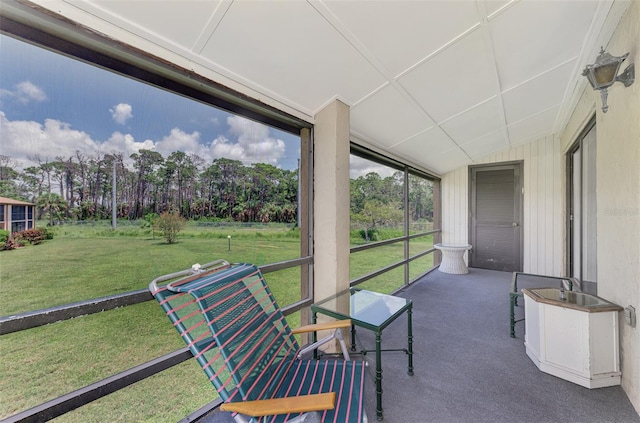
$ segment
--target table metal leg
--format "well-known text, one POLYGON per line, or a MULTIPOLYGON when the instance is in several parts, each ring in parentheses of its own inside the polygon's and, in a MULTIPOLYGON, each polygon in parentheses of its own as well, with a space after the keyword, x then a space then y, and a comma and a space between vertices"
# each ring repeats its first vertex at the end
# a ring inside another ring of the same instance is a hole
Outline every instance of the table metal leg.
MULTIPOLYGON (((315 324, 317 323, 317 313, 314 311, 312 311, 312 323, 315 324)), ((317 340, 317 335, 316 331, 313 331, 312 334, 312 343, 315 343, 317 340)), ((313 352, 313 357, 315 361, 316 359, 317 361, 318 357, 317 349, 314 349, 313 352)))
POLYGON ((412 305, 407 309, 408 331, 408 374, 412 376, 414 374, 413 369, 413 351, 412 346, 413 342, 412 327, 412 305))
POLYGON ((382 375, 381 352, 381 332, 377 331, 375 337, 376 341, 376 374, 375 378, 376 382, 376 387, 377 405, 376 412, 378 421, 383 421, 382 396, 382 375))
POLYGON ((515 338, 515 307, 517 299, 517 296, 512 293, 510 293, 510 337, 515 338))
POLYGON ((355 325, 352 324, 351 327, 351 351, 354 352, 356 351, 356 332, 355 325))

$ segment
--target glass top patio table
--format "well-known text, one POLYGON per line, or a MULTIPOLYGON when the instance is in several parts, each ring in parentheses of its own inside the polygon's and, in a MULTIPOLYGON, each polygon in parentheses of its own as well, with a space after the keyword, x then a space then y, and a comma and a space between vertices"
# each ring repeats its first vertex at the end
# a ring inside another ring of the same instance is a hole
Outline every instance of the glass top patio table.
POLYGON ((339 319, 350 319, 359 326, 375 331, 381 331, 409 308, 412 304, 411 300, 361 289, 355 288, 350 288, 326 299, 320 301, 312 305, 312 310, 339 319))
MULTIPOLYGON (((381 351, 404 351, 408 356, 408 374, 413 376, 412 344, 413 340, 412 331, 412 301, 407 299, 356 288, 350 288, 314 304, 311 307, 313 322, 316 322, 318 313, 326 315, 340 320, 351 319, 352 326, 351 331, 351 350, 355 352, 355 325, 371 330, 375 333, 376 373, 375 378, 377 402, 376 412, 378 420, 383 420, 382 397, 382 374, 381 351), (382 350, 381 345, 382 330, 405 312, 407 313, 407 335, 408 345, 406 349, 388 349, 382 350)), ((364 356, 369 350, 364 349, 360 351, 364 356)))

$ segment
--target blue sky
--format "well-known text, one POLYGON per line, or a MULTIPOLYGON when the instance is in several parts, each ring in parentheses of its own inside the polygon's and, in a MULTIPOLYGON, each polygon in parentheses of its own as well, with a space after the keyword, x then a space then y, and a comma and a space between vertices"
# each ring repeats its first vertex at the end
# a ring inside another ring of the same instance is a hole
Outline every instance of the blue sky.
POLYGON ((297 136, 274 129, 197 102, 2 35, 0 37, 0 154, 13 157, 21 167, 34 164, 31 159, 39 157, 41 161, 51 161, 59 157, 70 157, 77 150, 86 155, 107 154, 122 151, 126 157, 142 148, 158 151, 166 158, 171 152, 179 150, 198 155, 208 163, 219 157, 241 160, 247 165, 257 162, 269 163, 287 169, 296 169, 299 153, 299 140, 297 136))

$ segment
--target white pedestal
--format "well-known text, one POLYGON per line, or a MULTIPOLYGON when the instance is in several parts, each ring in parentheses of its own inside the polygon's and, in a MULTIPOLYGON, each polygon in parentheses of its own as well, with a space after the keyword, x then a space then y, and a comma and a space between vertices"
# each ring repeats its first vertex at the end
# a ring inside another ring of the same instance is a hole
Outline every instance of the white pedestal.
POLYGON ((594 308, 566 307, 569 304, 547 300, 542 302, 530 294, 533 290, 523 290, 525 302, 525 345, 527 354, 538 368, 542 371, 591 389, 595 388, 618 385, 621 383, 621 376, 619 358, 618 319, 618 306, 594 308))
POLYGON ((465 251, 471 249, 472 245, 451 245, 435 244, 434 247, 442 252, 442 259, 439 267, 439 271, 450 274, 466 274, 469 272, 463 258, 465 251))

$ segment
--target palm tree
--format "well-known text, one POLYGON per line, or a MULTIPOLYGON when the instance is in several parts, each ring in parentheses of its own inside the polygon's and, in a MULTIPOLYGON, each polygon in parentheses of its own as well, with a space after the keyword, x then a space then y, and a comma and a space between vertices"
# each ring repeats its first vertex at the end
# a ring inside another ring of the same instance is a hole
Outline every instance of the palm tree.
POLYGON ((59 195, 54 193, 48 193, 40 196, 36 199, 36 205, 41 209, 43 213, 47 213, 49 218, 49 226, 53 226, 54 222, 54 216, 56 220, 60 220, 63 214, 66 209, 67 205, 66 201, 59 195))

